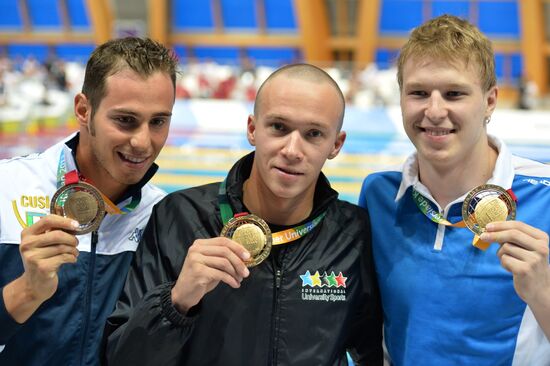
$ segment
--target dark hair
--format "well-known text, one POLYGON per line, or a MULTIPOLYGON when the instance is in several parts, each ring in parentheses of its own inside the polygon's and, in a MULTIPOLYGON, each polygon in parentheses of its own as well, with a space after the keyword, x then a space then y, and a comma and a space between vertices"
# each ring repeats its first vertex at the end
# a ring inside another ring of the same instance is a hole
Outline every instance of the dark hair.
POLYGON ((131 69, 143 77, 147 77, 158 71, 168 74, 171 78, 175 91, 176 76, 176 72, 178 61, 174 53, 161 44, 148 38, 129 37, 111 40, 99 46, 92 52, 91 56, 86 65, 85 76, 82 91, 92 106, 91 118, 94 114, 106 92, 105 87, 106 78, 126 68, 131 69))

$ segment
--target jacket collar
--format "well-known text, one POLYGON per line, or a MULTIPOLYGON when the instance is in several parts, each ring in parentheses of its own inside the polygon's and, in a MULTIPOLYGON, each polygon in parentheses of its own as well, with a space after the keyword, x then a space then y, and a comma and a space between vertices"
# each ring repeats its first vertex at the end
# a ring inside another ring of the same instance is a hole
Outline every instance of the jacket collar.
MULTIPOLYGON (((497 149, 498 156, 492 176, 486 183, 498 185, 506 189, 511 188, 514 176, 514 170, 511 153, 503 141, 492 135, 488 135, 489 143, 497 149)), ((400 200, 409 188, 413 187, 424 196, 434 201, 430 192, 419 180, 418 171, 418 163, 417 152, 413 152, 406 160, 402 167, 402 178, 400 186, 394 201, 400 200)), ((464 201, 466 194, 450 203, 454 203, 464 201)))
MULTIPOLYGON (((234 165, 229 172, 227 178, 227 194, 231 205, 235 212, 241 212, 246 211, 243 202, 243 192, 242 190, 244 182, 250 175, 254 159, 255 152, 251 152, 243 157, 238 161, 234 165)), ((314 196, 314 202, 313 209, 309 217, 302 221, 305 222, 325 211, 330 204, 337 199, 338 193, 332 189, 325 175, 321 172, 317 181, 314 196)))

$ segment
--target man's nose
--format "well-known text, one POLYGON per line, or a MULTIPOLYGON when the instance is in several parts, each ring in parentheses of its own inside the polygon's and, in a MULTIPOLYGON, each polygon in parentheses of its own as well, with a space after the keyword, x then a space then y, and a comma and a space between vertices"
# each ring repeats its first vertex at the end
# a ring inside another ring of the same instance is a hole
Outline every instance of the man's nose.
POLYGON ((143 151, 147 150, 151 145, 151 137, 148 123, 142 123, 140 127, 134 130, 131 137, 130 141, 130 145, 135 149, 143 151))
POLYGON ((303 138, 300 131, 293 131, 287 135, 287 138, 285 142, 285 146, 283 147, 282 152, 285 157, 290 160, 298 160, 298 161, 303 159, 303 138))
POLYGON ((442 121, 446 118, 448 113, 447 108, 446 102, 439 92, 433 92, 428 99, 426 108, 425 113, 426 117, 433 122, 437 122, 442 121))

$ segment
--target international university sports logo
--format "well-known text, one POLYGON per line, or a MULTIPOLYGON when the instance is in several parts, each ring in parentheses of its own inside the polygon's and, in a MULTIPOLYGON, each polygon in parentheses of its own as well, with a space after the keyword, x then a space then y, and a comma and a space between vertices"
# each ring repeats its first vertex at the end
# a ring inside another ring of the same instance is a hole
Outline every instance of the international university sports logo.
POLYGON ((333 270, 329 275, 326 271, 321 275, 319 271, 315 271, 313 275, 308 269, 303 275, 299 275, 302 281, 302 288, 301 297, 303 301, 316 301, 327 302, 346 301, 346 282, 347 278, 341 271, 337 276, 333 270))

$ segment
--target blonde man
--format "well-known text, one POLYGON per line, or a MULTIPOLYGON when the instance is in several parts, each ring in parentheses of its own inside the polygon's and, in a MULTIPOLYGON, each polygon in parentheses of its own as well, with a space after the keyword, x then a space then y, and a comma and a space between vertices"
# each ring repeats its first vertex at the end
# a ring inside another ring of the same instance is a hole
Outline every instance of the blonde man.
POLYGON ((457 17, 445 15, 431 20, 414 30, 399 56, 398 69, 403 125, 416 150, 399 170, 371 174, 365 179, 360 197, 360 205, 378 214, 372 216, 373 247, 385 318, 385 344, 390 362, 397 365, 550 365, 550 277, 548 236, 550 221, 544 214, 550 205, 550 188, 545 184, 550 176, 550 167, 512 155, 501 140, 487 134, 486 127, 496 106, 498 93, 494 68, 494 57, 490 42, 476 27, 457 17), (494 244, 484 251, 471 244, 475 235, 461 225, 463 200, 472 189, 485 184, 493 184, 512 191, 517 198, 517 221, 490 222, 481 236, 481 241, 494 244))

